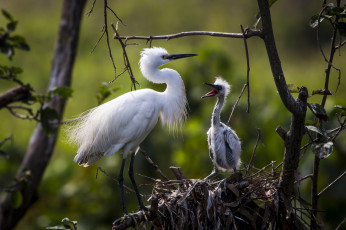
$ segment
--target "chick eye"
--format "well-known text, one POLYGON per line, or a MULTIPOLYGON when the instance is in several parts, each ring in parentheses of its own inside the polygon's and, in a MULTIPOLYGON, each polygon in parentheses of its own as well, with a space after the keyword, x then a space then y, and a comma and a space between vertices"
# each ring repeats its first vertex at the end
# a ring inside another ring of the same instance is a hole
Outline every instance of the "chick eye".
POLYGON ((222 90, 222 86, 217 85, 217 89, 218 91, 222 90))
POLYGON ((167 59, 168 55, 162 55, 162 59, 167 59))

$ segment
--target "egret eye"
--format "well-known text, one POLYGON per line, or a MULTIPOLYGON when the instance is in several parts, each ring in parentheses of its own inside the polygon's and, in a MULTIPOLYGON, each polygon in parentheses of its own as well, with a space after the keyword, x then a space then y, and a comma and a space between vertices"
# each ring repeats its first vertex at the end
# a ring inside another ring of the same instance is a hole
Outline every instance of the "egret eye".
POLYGON ((168 55, 162 55, 162 59, 167 59, 168 57, 168 55))
POLYGON ((218 91, 222 90, 222 86, 218 85, 216 87, 218 91))

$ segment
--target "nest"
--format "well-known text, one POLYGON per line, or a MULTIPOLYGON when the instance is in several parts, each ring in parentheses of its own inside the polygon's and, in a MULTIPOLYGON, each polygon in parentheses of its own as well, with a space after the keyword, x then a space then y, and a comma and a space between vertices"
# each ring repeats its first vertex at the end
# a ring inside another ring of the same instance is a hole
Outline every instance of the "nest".
POLYGON ((259 170, 256 174, 246 176, 240 173, 236 173, 221 181, 214 181, 195 179, 187 179, 182 173, 180 168, 171 168, 177 179, 173 180, 163 181, 157 180, 150 198, 151 205, 147 211, 140 211, 116 220, 113 224, 113 229, 125 229, 129 227, 135 227, 139 229, 160 229, 265 229, 271 228, 292 229, 307 229, 307 223, 294 212, 286 210, 292 210, 291 204, 297 201, 292 198, 283 202, 279 194, 278 187, 278 176, 274 173, 259 170), (283 220, 292 219, 290 226, 283 226, 283 220), (279 207, 280 203, 285 207, 283 209, 279 207))

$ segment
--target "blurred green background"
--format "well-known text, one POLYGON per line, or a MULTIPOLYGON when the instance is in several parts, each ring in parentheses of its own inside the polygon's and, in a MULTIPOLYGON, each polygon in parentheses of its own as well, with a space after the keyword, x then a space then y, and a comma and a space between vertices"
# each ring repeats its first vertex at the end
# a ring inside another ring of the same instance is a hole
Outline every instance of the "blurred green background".
MULTIPOLYGON (((170 53, 198 53, 197 57, 177 61, 164 66, 176 69, 184 79, 189 103, 189 117, 181 133, 171 133, 159 124, 141 145, 167 176, 173 178, 168 166, 180 166, 188 178, 204 178, 213 168, 209 158, 206 137, 215 100, 199 98, 210 89, 203 82, 213 82, 216 76, 223 76, 233 87, 222 114, 222 120, 226 122, 246 80, 246 61, 243 40, 195 36, 165 41, 153 41, 152 45, 165 47, 170 53)), ((17 229, 41 229, 58 224, 65 217, 78 221, 78 229, 109 229, 112 222, 122 214, 119 188, 115 182, 100 172, 95 180, 97 166, 101 167, 114 177, 118 175, 120 160, 119 154, 102 159, 89 168, 81 168, 72 161, 77 148, 68 143, 64 132, 60 131, 58 143, 39 190, 39 198, 20 223, 17 229)), ((119 25, 119 34, 124 35, 161 35, 193 30, 203 30, 241 33, 240 25, 252 27, 258 11, 256 1, 226 1, 189 0, 163 1, 152 0, 134 1, 109 1, 109 5, 127 25, 119 25)), ((241 99, 230 123, 241 139, 243 151, 242 156, 243 166, 248 165, 257 137, 257 127, 262 131, 263 143, 256 151, 255 166, 261 168, 272 161, 281 162, 283 155, 283 142, 274 130, 278 125, 289 129, 290 115, 281 102, 275 88, 263 42, 258 38, 252 38, 248 40, 250 60, 251 113, 246 113, 246 93, 241 99)), ((313 0, 303 1, 288 1, 280 0, 271 9, 275 37, 287 83, 308 87, 309 91, 323 88, 325 63, 316 42, 316 31, 309 27, 309 19, 321 9, 322 2, 313 0)), ((20 78, 24 83, 28 82, 40 93, 45 94, 49 79, 51 64, 61 11, 62 1, 42 0, 0 0, 0 7, 10 12, 19 22, 17 33, 23 35, 31 47, 31 52, 18 51, 11 63, 4 55, 0 55, 0 63, 19 66, 25 70, 20 78)), ((89 17, 85 14, 82 24, 77 57, 73 73, 73 97, 68 101, 63 120, 69 119, 97 105, 96 94, 98 86, 113 79, 113 70, 104 38, 92 54, 90 52, 100 36, 103 23, 103 1, 97 1, 93 13, 89 17)), ((0 140, 13 134, 13 141, 7 143, 3 148, 9 155, 9 159, 0 155, 0 187, 10 185, 25 152, 36 122, 13 118, 7 110, 0 110, 0 140)), ((321 196, 320 205, 327 229, 334 228, 345 216, 345 178, 321 196)), ((345 169, 346 137, 345 132, 338 137, 333 154, 321 162, 319 190, 323 189, 345 169)), ((133 41, 139 45, 128 46, 127 50, 135 76, 142 88, 149 87, 163 92, 165 86, 148 83, 140 74, 138 64, 141 50, 149 45, 144 41, 133 41)), ((343 73, 337 95, 328 97, 326 107, 330 120, 327 128, 336 127, 334 104, 346 106, 346 85, 343 73)), ((139 153, 135 162, 135 172, 154 178, 161 178, 139 153)), ((125 74, 108 86, 117 90, 108 100, 131 90, 129 77, 125 74)), ((313 154, 309 148, 298 167, 303 176, 312 172, 313 154)), ((118 42, 112 40, 111 45, 118 72, 123 71, 122 52, 118 42)), ((150 195, 153 181, 137 174, 137 181, 143 194, 150 195)), ((331 29, 324 23, 321 28, 321 41, 327 53, 331 29)), ((137 201, 134 194, 126 194, 128 210, 137 211, 137 201)), ((334 65, 345 71, 346 62, 342 52, 336 55, 334 65)), ((310 180, 301 183, 301 194, 309 200, 310 180)), ((337 83, 337 73, 333 69, 329 87, 334 93, 337 83)), ((16 85, 2 81, 0 86, 1 92, 16 85)), ((312 96, 308 101, 320 103, 322 96, 312 96)), ((109 13, 109 23, 116 23, 117 19, 109 13)), ((88 1, 85 13, 91 8, 92 1, 88 1)), ((125 174, 125 184, 130 185, 129 177, 125 174)), ((313 120, 312 113, 308 111, 307 118, 313 120)), ((5 23, 4 17, 0 17, 0 26, 5 23)))

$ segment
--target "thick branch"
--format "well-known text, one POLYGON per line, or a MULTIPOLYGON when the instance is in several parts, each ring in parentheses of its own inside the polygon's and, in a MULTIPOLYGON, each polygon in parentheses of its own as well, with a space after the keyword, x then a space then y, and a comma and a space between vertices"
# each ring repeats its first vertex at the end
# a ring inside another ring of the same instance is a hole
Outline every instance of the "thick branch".
POLYGON ((258 0, 259 7, 262 21, 262 35, 266 48, 271 68, 275 83, 281 99, 283 103, 290 112, 296 114, 300 113, 304 113, 304 109, 300 107, 292 96, 286 83, 282 68, 281 63, 276 46, 273 32, 270 12, 268 2, 268 0, 258 0))
MULTIPOLYGON (((29 171, 32 180, 27 185, 20 189, 23 199, 21 204, 18 208, 14 208, 11 203, 12 193, 9 193, 2 203, 0 209, 0 229, 13 229, 33 203, 37 200, 37 191, 46 168, 52 155, 55 144, 57 138, 57 134, 48 136, 43 129, 39 122, 31 138, 30 143, 25 156, 17 173, 17 178, 20 178, 29 171)), ((71 81, 72 69, 78 44, 79 29, 84 7, 86 0, 65 0, 63 4, 62 14, 52 67, 49 89, 59 86, 69 86, 71 81)), ((50 103, 45 105, 54 108, 61 118, 65 105, 65 100, 58 96, 55 96, 50 103)))
POLYGON ((8 90, 0 95, 0 109, 4 108, 5 107, 11 103, 23 100, 29 98, 31 94, 30 93, 30 89, 29 85, 21 86, 23 85, 21 85, 8 90))

